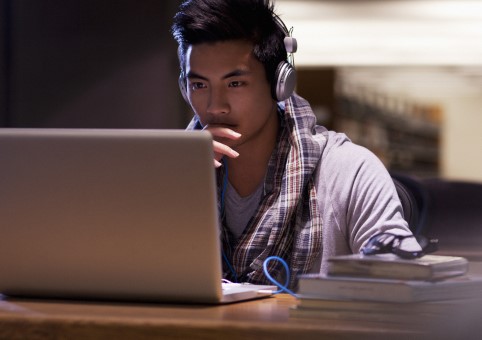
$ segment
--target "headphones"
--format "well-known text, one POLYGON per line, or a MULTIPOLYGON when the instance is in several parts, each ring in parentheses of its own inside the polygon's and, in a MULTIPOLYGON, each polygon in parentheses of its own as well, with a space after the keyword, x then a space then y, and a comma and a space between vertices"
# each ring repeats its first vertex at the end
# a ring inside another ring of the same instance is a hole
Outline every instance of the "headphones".
MULTIPOLYGON (((296 71, 293 65, 288 61, 283 61, 279 63, 275 72, 272 91, 273 96, 278 102, 283 101, 289 98, 294 91, 296 83, 296 71)), ((296 39, 288 35, 284 39, 284 44, 287 52, 291 60, 291 54, 297 51, 297 43, 296 39)))
MULTIPOLYGON (((297 52, 297 40, 291 36, 291 34, 278 16, 274 14, 275 23, 285 32, 284 44, 288 55, 288 60, 282 61, 277 66, 272 84, 271 92, 274 99, 279 102, 288 99, 294 91, 296 84, 296 71, 292 62, 292 53, 297 52)), ((187 95, 186 80, 183 70, 178 80, 180 91, 185 101, 189 103, 189 100, 187 95)))

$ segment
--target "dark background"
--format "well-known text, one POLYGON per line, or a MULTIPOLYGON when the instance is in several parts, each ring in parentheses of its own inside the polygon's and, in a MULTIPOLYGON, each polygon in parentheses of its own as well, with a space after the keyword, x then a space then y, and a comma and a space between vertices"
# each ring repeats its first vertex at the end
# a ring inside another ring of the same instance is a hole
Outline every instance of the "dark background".
POLYGON ((178 67, 175 42, 170 35, 170 24, 180 1, 140 0, 0 0, 0 126, 11 127, 78 127, 111 128, 175 128, 184 126, 190 112, 182 100, 177 87, 178 67))

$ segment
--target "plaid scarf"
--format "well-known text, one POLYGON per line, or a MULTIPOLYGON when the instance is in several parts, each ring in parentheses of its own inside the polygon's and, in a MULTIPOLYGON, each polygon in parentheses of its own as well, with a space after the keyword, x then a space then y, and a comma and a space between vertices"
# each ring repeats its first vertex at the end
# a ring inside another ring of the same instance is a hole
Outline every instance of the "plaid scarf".
MULTIPOLYGON (((290 277, 289 288, 294 289, 297 284, 297 276, 310 270, 315 260, 320 256, 322 245, 322 221, 317 202, 316 189, 313 182, 313 177, 321 156, 323 145, 318 138, 325 139, 319 133, 315 138, 315 129, 316 119, 308 103, 298 95, 292 95, 285 103, 284 112, 280 107, 280 129, 276 146, 269 162, 264 184, 264 193, 259 207, 239 239, 235 239, 225 224, 224 211, 221 211, 222 227, 222 241, 224 254, 230 263, 232 268, 223 260, 224 277, 233 280, 233 269, 239 282, 249 282, 259 284, 270 284, 263 271, 263 261, 270 256, 279 256, 287 262, 290 268, 290 277)), ((267 267, 271 276, 283 283, 284 274, 282 265, 276 261, 271 261, 267 267)), ((223 189, 224 167, 217 168, 218 192, 219 199, 223 189)), ((201 128, 196 116, 187 129, 201 128)))

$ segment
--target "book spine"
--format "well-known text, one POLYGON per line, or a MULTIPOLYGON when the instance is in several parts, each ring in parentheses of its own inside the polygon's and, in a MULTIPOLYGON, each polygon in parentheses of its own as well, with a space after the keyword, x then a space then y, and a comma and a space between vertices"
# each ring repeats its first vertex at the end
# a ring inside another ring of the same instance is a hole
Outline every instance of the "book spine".
POLYGON ((299 282, 299 295, 313 298, 337 300, 364 300, 386 302, 413 302, 417 301, 413 295, 409 287, 401 285, 389 285, 378 284, 371 282, 350 281, 336 280, 310 279, 301 279, 299 282))
POLYGON ((401 265, 388 265, 384 263, 380 264, 379 263, 359 264, 353 264, 349 266, 341 263, 339 264, 334 263, 328 267, 328 275, 337 276, 371 277, 378 278, 387 278, 413 280, 423 280, 430 279, 433 275, 431 268, 427 267, 408 265, 405 264, 401 265))

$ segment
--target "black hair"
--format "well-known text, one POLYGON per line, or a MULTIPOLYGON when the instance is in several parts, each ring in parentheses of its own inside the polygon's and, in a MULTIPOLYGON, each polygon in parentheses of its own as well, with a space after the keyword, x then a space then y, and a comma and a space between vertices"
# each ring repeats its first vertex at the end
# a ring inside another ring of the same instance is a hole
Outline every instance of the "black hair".
POLYGON ((278 64, 288 58, 283 38, 289 34, 282 21, 274 12, 274 6, 270 0, 187 0, 180 5, 179 12, 175 15, 172 27, 172 33, 179 46, 179 57, 182 75, 184 74, 186 49, 191 45, 232 40, 246 40, 253 43, 253 55, 264 65, 268 81, 272 84, 278 64))

